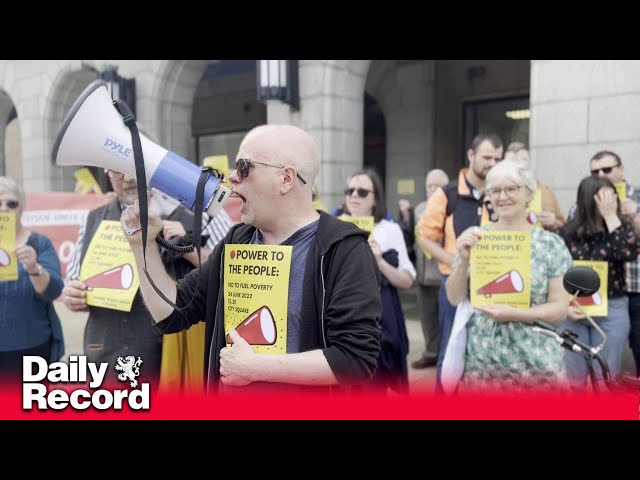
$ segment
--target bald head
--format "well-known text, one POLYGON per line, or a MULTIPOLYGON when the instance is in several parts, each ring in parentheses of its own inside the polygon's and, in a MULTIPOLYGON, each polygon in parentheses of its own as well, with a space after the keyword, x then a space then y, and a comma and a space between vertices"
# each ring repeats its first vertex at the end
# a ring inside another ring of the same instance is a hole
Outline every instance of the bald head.
POLYGON ((317 176, 319 168, 319 152, 315 142, 309 134, 300 128, 292 125, 264 125, 253 128, 245 137, 240 147, 241 152, 246 145, 258 145, 262 151, 266 152, 265 157, 270 156, 269 160, 274 163, 294 165, 300 176, 306 180, 308 185, 313 185, 317 176))

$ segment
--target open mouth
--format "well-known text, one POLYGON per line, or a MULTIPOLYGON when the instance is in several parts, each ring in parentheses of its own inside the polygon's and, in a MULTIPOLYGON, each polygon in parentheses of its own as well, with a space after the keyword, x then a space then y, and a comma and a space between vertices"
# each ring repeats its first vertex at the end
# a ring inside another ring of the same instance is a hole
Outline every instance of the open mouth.
POLYGON ((246 198, 242 195, 234 191, 232 191, 230 195, 230 197, 236 197, 240 198, 243 202, 244 203, 246 203, 246 198))

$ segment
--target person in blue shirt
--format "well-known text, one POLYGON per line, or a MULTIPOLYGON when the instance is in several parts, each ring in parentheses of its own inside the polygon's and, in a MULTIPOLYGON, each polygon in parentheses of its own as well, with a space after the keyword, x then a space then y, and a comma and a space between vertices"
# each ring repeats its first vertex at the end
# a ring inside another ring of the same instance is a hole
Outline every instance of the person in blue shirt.
MULTIPOLYGON (((17 262, 18 279, 0 281, 0 380, 20 379, 22 374, 22 357, 28 355, 41 357, 50 362, 57 361, 64 355, 64 343, 60 321, 55 312, 53 302, 61 293, 63 286, 60 263, 52 243, 46 236, 25 229, 20 223, 25 199, 22 189, 12 178, 0 177, 0 214, 15 212, 16 246, 14 250, 17 262)), ((0 269, 11 261, 9 252, 3 250, 0 254, 0 269)))

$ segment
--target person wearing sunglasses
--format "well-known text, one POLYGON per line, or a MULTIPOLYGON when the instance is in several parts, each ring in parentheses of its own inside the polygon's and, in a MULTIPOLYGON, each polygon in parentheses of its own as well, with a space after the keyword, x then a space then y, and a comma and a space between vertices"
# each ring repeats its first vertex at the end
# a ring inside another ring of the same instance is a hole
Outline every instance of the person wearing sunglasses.
MULTIPOLYGON (((629 300, 630 329, 629 341, 636 367, 636 376, 640 377, 640 257, 633 261, 627 262, 624 269, 626 289, 629 300)), ((609 179, 615 185, 625 181, 625 168, 620 156, 615 151, 603 150, 596 153, 590 160, 590 175, 609 179)), ((624 221, 633 225, 640 235, 640 188, 626 182, 626 198, 620 201, 620 215, 624 221)), ((576 210, 575 203, 571 208, 568 216, 569 220, 574 218, 576 210)))
MULTIPOLYGON (((379 272, 365 232, 326 213, 313 208, 312 191, 319 169, 319 152, 313 138, 302 129, 289 125, 261 125, 248 132, 240 144, 235 168, 229 179, 232 185, 232 195, 241 200, 241 223, 235 226, 200 269, 195 269, 176 285, 166 273, 156 252, 147 249, 147 266, 156 284, 167 297, 183 308, 180 312, 161 299, 146 279, 141 274, 141 291, 159 329, 166 334, 181 331, 201 321, 207 322, 204 359, 208 393, 226 394, 260 390, 295 391, 312 389, 329 392, 335 387, 366 383, 373 376, 380 347, 380 317, 379 272), (251 345, 234 330, 224 332, 225 267, 224 262, 225 246, 230 244, 277 245, 292 245, 292 258, 287 292, 274 292, 274 295, 287 296, 287 314, 275 328, 287 328, 286 354, 257 354, 251 345), (234 343, 230 348, 226 346, 226 334, 234 343)), ((137 232, 127 236, 139 267, 142 263, 141 235, 137 232)), ((123 226, 139 224, 139 209, 135 205, 122 213, 123 226)), ((158 217, 150 215, 148 223, 149 235, 154 236, 161 228, 158 217)))
MULTIPOLYGON (((138 199, 137 180, 124 173, 108 168, 106 172, 115 196, 110 202, 89 212, 84 225, 80 229, 73 254, 68 265, 62 298, 66 307, 73 312, 89 312, 83 336, 83 348, 89 362, 115 364, 118 357, 125 357, 129 355, 140 356, 143 360, 142 377, 153 389, 160 386, 160 380, 163 346, 163 336, 154 326, 149 312, 138 290, 129 312, 102 307, 88 306, 86 302, 86 284, 80 280, 81 267, 91 242, 103 220, 120 220, 122 211, 138 199)), ((159 213, 166 239, 184 235, 193 229, 193 214, 176 202, 168 203, 156 198, 155 192, 148 191, 149 209, 159 213)), ((163 248, 163 263, 175 274, 190 269, 197 260, 188 261, 177 255, 167 255, 163 248)), ((154 242, 157 234, 149 237, 151 244, 148 251, 153 250, 160 254, 160 247, 154 242)))
POLYGON ((416 279, 416 272, 413 264, 409 258, 402 230, 398 224, 385 219, 387 211, 382 181, 377 173, 371 169, 365 169, 352 175, 345 192, 344 215, 359 217, 373 216, 374 223, 369 242, 378 267, 382 275, 380 294, 382 301, 382 346, 378 359, 378 365, 373 381, 373 387, 383 392, 389 389, 397 393, 405 394, 409 392, 407 357, 409 345, 404 316, 397 289, 410 289, 416 279))
MULTIPOLYGON (((633 225, 623 216, 614 185, 605 175, 590 175, 581 181, 578 188, 575 216, 560 231, 575 260, 605 261, 608 265, 607 294, 607 315, 593 318, 608 337, 602 353, 610 369, 611 378, 615 378, 620 373, 624 352, 630 331, 630 313, 625 274, 625 266, 637 260, 640 248, 638 232, 633 225)), ((569 319, 564 325, 579 334, 579 340, 588 344, 595 345, 601 341, 600 333, 587 324, 578 322, 583 316, 572 306, 569 311, 569 319)), ((565 352, 565 359, 571 382, 576 387, 581 389, 586 388, 589 370, 582 357, 571 352, 565 352)), ((602 380, 601 368, 596 363, 596 375, 602 380)))
MULTIPOLYGON (((469 298, 471 263, 471 251, 479 245, 483 248, 483 232, 530 232, 530 277, 523 280, 530 289, 530 308, 519 308, 506 304, 489 304, 470 308, 466 327, 455 332, 466 332, 463 355, 453 353, 453 349, 446 349, 443 365, 447 366, 463 359, 461 379, 451 378, 452 370, 443 368, 442 380, 449 391, 480 392, 531 392, 539 389, 557 391, 566 389, 566 376, 563 359, 564 349, 553 339, 537 333, 531 328, 534 320, 538 318, 552 324, 561 323, 567 317, 567 295, 563 287, 563 276, 573 263, 568 248, 557 234, 528 223, 526 210, 537 186, 537 181, 531 172, 511 160, 504 160, 491 169, 486 178, 486 194, 493 204, 498 221, 467 229, 456 239, 457 255, 446 283, 446 291, 449 301, 464 312, 463 302, 469 298)), ((450 345, 456 345, 462 338, 452 338, 450 345)), ((456 322, 463 320, 456 315, 456 322)))
MULTIPOLYGON (((52 242, 44 235, 36 233, 24 228, 21 221, 25 199, 22 189, 13 179, 4 176, 0 178, 0 214, 15 213, 16 246, 14 251, 17 262, 18 280, 0 280, 0 381, 20 381, 22 374, 22 357, 26 355, 43 357, 50 362, 58 361, 64 355, 64 342, 61 324, 52 302, 60 295, 63 287, 60 263, 52 242)), ((10 260, 8 255, 4 255, 0 266, 6 266, 10 260)))

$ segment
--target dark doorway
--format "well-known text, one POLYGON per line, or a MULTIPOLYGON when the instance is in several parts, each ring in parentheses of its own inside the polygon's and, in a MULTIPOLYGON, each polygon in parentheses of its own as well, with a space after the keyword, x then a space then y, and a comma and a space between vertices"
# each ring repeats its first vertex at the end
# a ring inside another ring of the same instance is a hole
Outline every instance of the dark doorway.
POLYGON ((204 158, 213 155, 226 155, 230 159, 234 159, 242 139, 246 133, 254 127, 267 122, 266 105, 257 100, 256 60, 226 60, 210 64, 204 73, 196 90, 192 114, 192 131, 195 138, 196 161, 199 165, 204 158))
POLYGON ((364 167, 375 169, 380 176, 383 184, 386 184, 386 127, 384 115, 378 103, 374 97, 365 92, 364 101, 364 167))
POLYGON ((464 102, 464 140, 463 151, 467 150, 476 135, 482 133, 495 133, 502 139, 505 150, 511 142, 521 142, 528 146, 529 138, 529 96, 514 97, 464 102))

